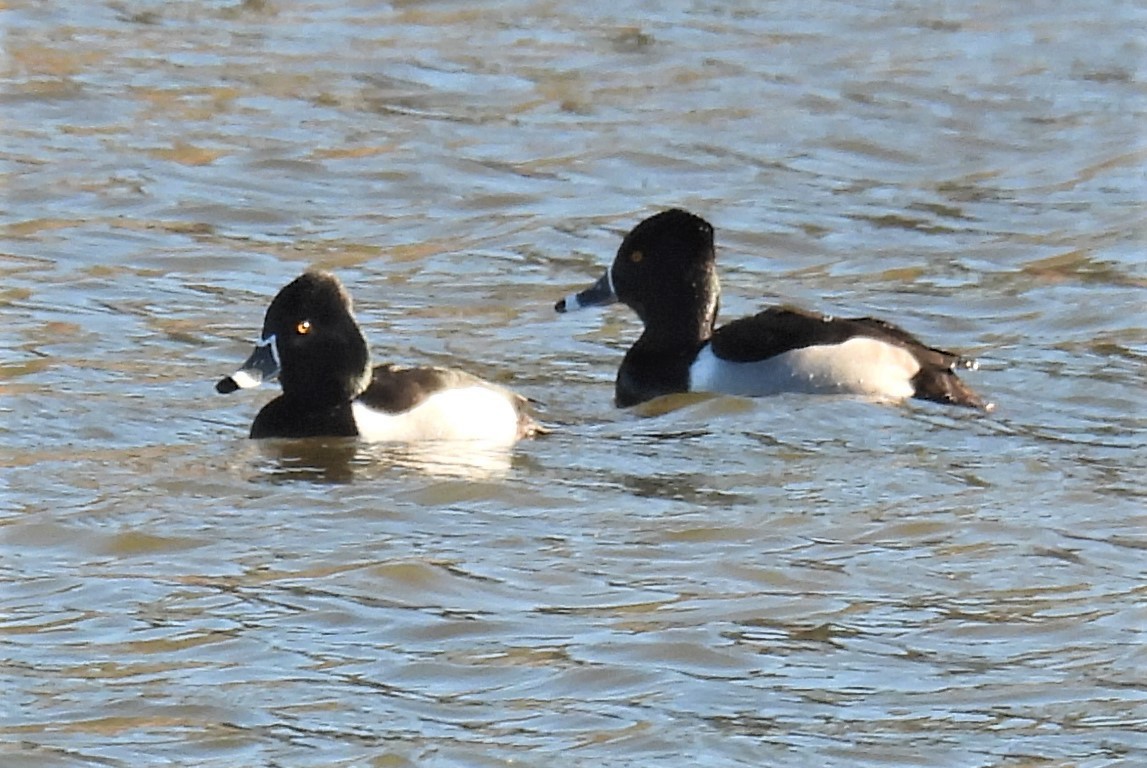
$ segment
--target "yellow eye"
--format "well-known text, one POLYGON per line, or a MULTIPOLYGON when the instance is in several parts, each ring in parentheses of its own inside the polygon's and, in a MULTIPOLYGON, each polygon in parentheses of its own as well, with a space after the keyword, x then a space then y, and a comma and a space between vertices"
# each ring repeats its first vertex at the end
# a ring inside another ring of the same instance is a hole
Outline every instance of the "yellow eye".
POLYGON ((630 254, 630 258, 633 263, 639 263, 643 258, 643 252, 639 250, 635 250, 630 254))
POLYGON ((311 324, 309 320, 303 320, 298 323, 296 327, 296 333, 300 335, 304 335, 308 334, 311 330, 311 324))

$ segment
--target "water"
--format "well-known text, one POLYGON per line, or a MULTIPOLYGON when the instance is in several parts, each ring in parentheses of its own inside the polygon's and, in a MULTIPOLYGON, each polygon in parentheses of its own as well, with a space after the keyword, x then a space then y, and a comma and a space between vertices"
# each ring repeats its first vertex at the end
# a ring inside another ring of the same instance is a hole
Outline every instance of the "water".
POLYGON ((1111 766, 1147 763, 1145 434, 1144 207, 1147 176, 1144 9, 1137 3, 660 3, 246 2, 16 2, 4 5, 5 53, 0 378, 1 763, 6 766, 271 765, 1111 766), (991 417, 919 404, 890 408, 839 398, 708 399, 634 413, 611 409, 613 373, 639 328, 625 308, 556 317, 552 302, 600 275, 629 226, 669 204, 693 208, 717 226, 726 318, 775 302, 892 318, 931 342, 982 358, 970 383, 999 405, 991 417), (332 441, 318 445, 254 446, 243 434, 268 392, 217 397, 211 385, 245 357, 273 292, 309 265, 336 270, 351 290, 377 360, 458 364, 539 399, 554 434, 497 455, 453 456, 332 441))

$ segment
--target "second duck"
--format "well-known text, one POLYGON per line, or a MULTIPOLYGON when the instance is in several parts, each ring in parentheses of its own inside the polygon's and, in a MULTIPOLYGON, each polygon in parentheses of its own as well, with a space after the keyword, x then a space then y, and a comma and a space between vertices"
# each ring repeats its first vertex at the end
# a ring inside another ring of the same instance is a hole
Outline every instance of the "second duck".
POLYGON ((266 313, 261 336, 249 358, 237 372, 220 380, 215 390, 224 394, 279 378, 283 393, 262 408, 251 427, 250 438, 343 436, 375 441, 417 442, 432 440, 472 440, 505 445, 544 430, 527 414, 525 397, 460 370, 432 367, 371 366, 367 344, 353 316, 351 298, 335 275, 327 272, 309 270, 279 291, 266 313))
POLYGON ((958 378, 954 370, 975 368, 975 362, 926 345, 897 326, 875 318, 838 318, 791 307, 777 307, 716 327, 719 299, 713 226, 699 216, 673 208, 643 220, 624 239, 611 266, 595 284, 556 303, 555 310, 564 312, 621 301, 633 309, 644 323, 644 331, 625 356, 616 379, 615 400, 619 407, 629 407, 661 395, 683 392, 708 392, 747 396, 763 396, 788 392, 854 394, 889 400, 913 397, 953 405, 988 410, 992 407, 958 378))

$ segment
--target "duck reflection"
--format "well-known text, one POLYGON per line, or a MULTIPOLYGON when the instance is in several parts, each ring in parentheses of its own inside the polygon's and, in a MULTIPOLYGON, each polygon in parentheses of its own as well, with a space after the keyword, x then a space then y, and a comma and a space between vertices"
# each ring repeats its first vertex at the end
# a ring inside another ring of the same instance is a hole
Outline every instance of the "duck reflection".
POLYGON ((268 475, 279 481, 297 481, 342 484, 375 477, 394 470, 419 472, 433 477, 477 480, 496 479, 507 475, 512 464, 512 450, 508 446, 476 441, 430 441, 416 444, 364 443, 352 438, 309 438, 305 439, 272 439, 257 442, 259 454, 273 463, 268 475))

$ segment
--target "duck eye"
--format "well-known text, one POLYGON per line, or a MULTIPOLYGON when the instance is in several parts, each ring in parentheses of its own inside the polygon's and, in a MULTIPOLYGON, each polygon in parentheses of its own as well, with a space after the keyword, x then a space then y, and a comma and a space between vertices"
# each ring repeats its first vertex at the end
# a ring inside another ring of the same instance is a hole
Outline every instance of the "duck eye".
POLYGON ((300 335, 304 335, 308 334, 311 330, 311 324, 309 320, 302 320, 297 324, 296 329, 296 333, 300 335))
POLYGON ((634 263, 638 263, 642 261, 644 255, 642 251, 638 250, 633 250, 630 255, 630 260, 634 263))

